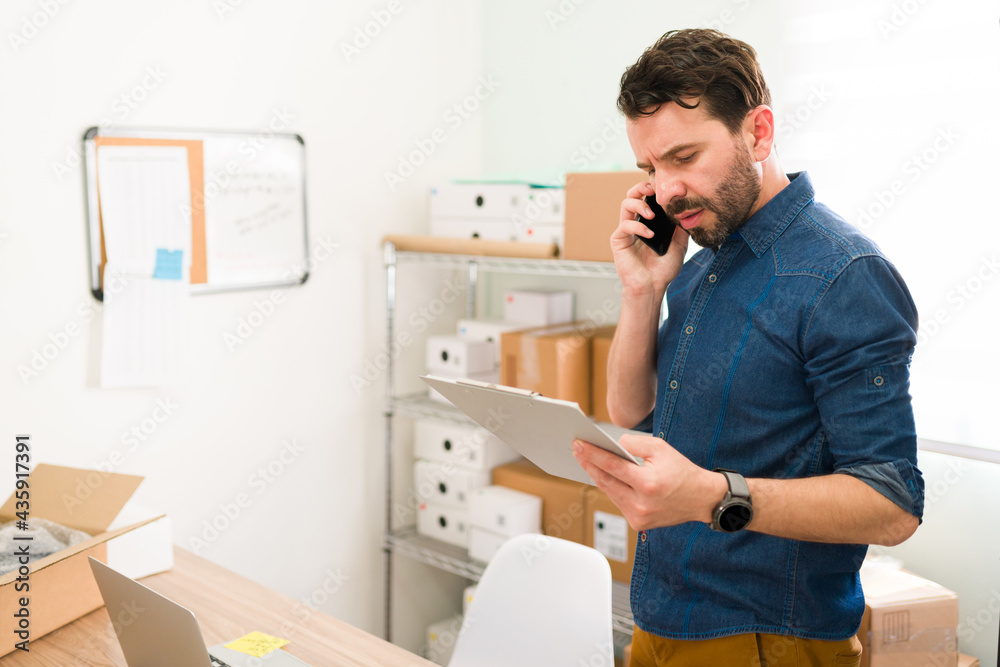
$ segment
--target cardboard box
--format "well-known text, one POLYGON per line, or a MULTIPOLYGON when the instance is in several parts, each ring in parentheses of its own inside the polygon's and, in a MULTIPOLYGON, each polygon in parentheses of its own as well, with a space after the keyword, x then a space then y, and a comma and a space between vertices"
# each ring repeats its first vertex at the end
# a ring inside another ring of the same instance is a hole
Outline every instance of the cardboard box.
MULTIPOLYGON (((173 549, 169 522, 165 515, 148 512, 128 502, 143 477, 79 469, 40 463, 35 467, 27 481, 29 517, 42 518, 91 534, 90 539, 31 563, 28 567, 28 590, 24 590, 24 581, 17 569, 0 577, 0 607, 11 614, 20 609, 20 598, 29 597, 30 639, 35 640, 104 605, 89 565, 88 557, 93 557, 135 578, 169 570, 173 564, 173 549), (140 516, 130 523, 123 522, 140 516)), ((0 510, 0 524, 17 519, 16 490, 0 510)), ((0 640, 0 655, 11 653, 22 639, 8 631, 0 640)))
POLYGON ((975 657, 960 653, 958 656, 958 660, 957 667, 980 667, 980 661, 975 657))
POLYGON ((603 491, 593 487, 587 495, 585 531, 585 545, 594 548, 607 557, 612 573, 612 578, 621 582, 630 583, 638 535, 636 531, 629 526, 621 512, 603 491))
POLYGON ((414 430, 414 455, 419 458, 447 463, 471 469, 488 471, 499 465, 520 459, 520 455, 507 444, 482 427, 456 423, 424 420, 416 420, 414 430))
POLYGON ((504 321, 519 324, 523 327, 538 327, 563 324, 572 322, 574 310, 574 292, 565 290, 559 291, 529 290, 511 290, 505 294, 504 303, 504 321))
POLYGON ((623 667, 629 667, 630 660, 631 656, 632 643, 630 642, 623 648, 623 662, 622 660, 623 667))
POLYGON ((640 182, 648 181, 648 175, 641 171, 568 173, 566 177, 566 211, 564 237, 563 259, 612 262, 613 258, 609 238, 618 226, 621 212, 621 205, 629 189, 640 182))
POLYGON ((614 330, 614 326, 596 327, 592 322, 576 322, 565 325, 503 333, 502 340, 503 357, 501 367, 501 384, 534 391, 548 397, 576 402, 586 414, 592 413, 591 378, 591 338, 604 332, 614 330))
POLYGON ((591 340, 592 362, 591 387, 591 400, 593 416, 597 421, 612 422, 607 405, 607 370, 609 353, 615 329, 611 328, 610 330, 601 331, 593 336, 591 340))
POLYGON ((426 345, 426 364, 430 373, 464 377, 491 372, 496 369, 496 360, 495 343, 485 340, 475 340, 457 335, 429 336, 426 345))
POLYGON ((469 498, 475 490, 489 485, 491 480, 490 470, 477 470, 458 467, 451 464, 428 460, 417 460, 414 465, 414 475, 415 493, 420 500, 434 504, 451 506, 469 510, 469 498))
POLYGON ((527 460, 508 464, 494 469, 492 478, 493 484, 541 497, 542 501, 541 529, 544 534, 583 544, 585 536, 584 524, 586 519, 586 496, 595 487, 549 475, 527 460))
POLYGON ((957 639, 958 601, 955 593, 935 583, 903 570, 861 569, 861 576, 866 602, 866 608, 858 635, 863 647, 862 664, 871 667, 904 667, 927 664, 937 667, 958 667, 957 639))

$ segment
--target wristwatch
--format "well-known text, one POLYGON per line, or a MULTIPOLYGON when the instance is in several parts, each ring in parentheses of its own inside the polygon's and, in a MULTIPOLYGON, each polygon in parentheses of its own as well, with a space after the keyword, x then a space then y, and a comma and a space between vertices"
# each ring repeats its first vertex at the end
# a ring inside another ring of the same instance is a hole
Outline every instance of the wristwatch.
POLYGON ((711 528, 716 531, 728 533, 733 533, 744 529, 753 518, 753 508, 748 486, 743 476, 734 471, 722 469, 716 469, 712 472, 722 473, 727 479, 729 489, 725 496, 713 512, 711 528))

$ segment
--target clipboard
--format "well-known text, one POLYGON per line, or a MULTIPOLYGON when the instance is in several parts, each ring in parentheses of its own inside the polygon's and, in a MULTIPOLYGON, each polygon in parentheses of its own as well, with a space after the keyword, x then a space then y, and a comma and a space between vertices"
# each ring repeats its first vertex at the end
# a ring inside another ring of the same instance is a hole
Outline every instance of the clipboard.
POLYGON ((591 485, 594 483, 573 456, 572 441, 578 438, 638 465, 642 465, 642 459, 635 457, 619 445, 617 439, 607 432, 586 415, 576 402, 547 398, 535 392, 489 383, 424 375, 420 378, 446 398, 478 424, 495 435, 544 471, 552 475, 591 485))
POLYGON ((191 253, 189 278, 191 293, 198 294, 303 284, 308 278, 308 240, 306 212, 304 139, 298 135, 289 133, 151 129, 104 129, 93 127, 84 132, 85 183, 91 292, 97 300, 103 301, 105 265, 108 261, 101 210, 98 152, 103 147, 126 146, 157 147, 183 147, 187 152, 190 193, 191 253), (227 254, 240 257, 246 268, 233 270, 225 266, 227 254), (232 206, 238 188, 254 200, 232 206), (243 182, 259 176, 270 189, 258 184, 253 191, 243 182), (253 232, 265 227, 267 235, 254 240, 253 232), (228 232, 234 226, 240 226, 241 239, 228 232), (253 211, 261 211, 254 219, 253 211))

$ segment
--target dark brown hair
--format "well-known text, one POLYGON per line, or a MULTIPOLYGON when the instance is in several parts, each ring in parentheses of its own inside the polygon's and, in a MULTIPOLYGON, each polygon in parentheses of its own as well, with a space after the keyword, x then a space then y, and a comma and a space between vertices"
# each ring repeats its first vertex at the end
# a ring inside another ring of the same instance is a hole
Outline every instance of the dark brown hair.
POLYGON ((622 76, 618 107, 629 119, 652 115, 665 103, 673 102, 688 109, 696 108, 703 100, 709 116, 720 121, 734 134, 738 131, 747 113, 761 104, 770 105, 770 95, 753 48, 749 45, 715 30, 705 29, 686 29, 667 32, 637 60, 622 76), (698 98, 692 105, 681 98, 698 98))

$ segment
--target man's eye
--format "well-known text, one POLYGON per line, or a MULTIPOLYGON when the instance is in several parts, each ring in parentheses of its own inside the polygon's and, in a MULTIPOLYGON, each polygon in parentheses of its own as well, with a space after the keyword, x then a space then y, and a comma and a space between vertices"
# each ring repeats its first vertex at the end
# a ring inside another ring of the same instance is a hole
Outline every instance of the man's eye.
POLYGON ((692 161, 697 153, 693 153, 685 156, 678 156, 675 158, 677 162, 682 163, 686 163, 692 161))

